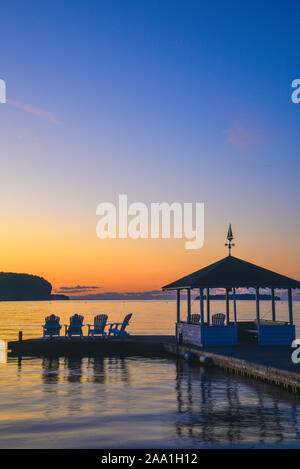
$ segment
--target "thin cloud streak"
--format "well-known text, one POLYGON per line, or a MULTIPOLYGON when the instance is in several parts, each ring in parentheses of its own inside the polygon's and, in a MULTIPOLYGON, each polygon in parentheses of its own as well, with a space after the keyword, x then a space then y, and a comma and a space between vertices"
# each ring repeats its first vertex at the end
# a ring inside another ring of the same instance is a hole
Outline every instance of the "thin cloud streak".
POLYGON ((135 292, 109 292, 90 294, 74 296, 70 296, 70 299, 75 300, 82 300, 80 299, 89 300, 140 300, 168 300, 175 299, 175 292, 165 292, 154 290, 153 291, 135 292))
POLYGON ((63 286, 56 290, 56 293, 60 293, 58 294, 65 293, 84 293, 91 292, 95 290, 97 290, 101 288, 101 286, 85 286, 77 285, 73 287, 63 286))
POLYGON ((20 109, 24 111, 35 115, 56 124, 60 124, 60 123, 51 112, 46 111, 38 108, 33 107, 30 105, 22 103, 22 102, 9 99, 7 99, 7 103, 12 106, 16 108, 20 109))
POLYGON ((74 289, 80 289, 84 290, 89 289, 98 289, 102 287, 100 286, 85 286, 78 285, 74 286, 62 286, 58 289, 63 290, 68 290, 70 291, 74 289))

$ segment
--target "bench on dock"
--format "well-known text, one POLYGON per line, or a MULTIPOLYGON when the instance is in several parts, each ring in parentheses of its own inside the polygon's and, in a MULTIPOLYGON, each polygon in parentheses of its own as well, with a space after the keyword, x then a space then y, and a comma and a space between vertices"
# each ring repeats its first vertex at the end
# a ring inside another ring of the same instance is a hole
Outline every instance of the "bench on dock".
MULTIPOLYGON (((248 327, 243 328, 243 332, 244 332, 249 336, 253 338, 258 339, 259 332, 258 327, 257 320, 255 320, 249 325, 248 323, 248 327)), ((288 322, 282 321, 278 321, 263 319, 261 319, 259 323, 261 327, 262 326, 284 326, 288 325, 288 322)))
MULTIPOLYGON (((288 322, 286 321, 269 320, 265 319, 261 319, 260 321, 260 325, 272 325, 277 326, 288 325, 288 322)), ((257 324, 257 320, 253 321, 257 324)))
MULTIPOLYGON (((279 326, 286 325, 289 323, 282 321, 264 320, 265 319, 261 320, 260 321, 260 325, 266 326, 270 325, 271 326, 279 326)), ((255 328, 249 329, 245 329, 245 331, 250 332, 258 332, 257 321, 258 320, 254 320, 253 323, 253 324, 255 328)))

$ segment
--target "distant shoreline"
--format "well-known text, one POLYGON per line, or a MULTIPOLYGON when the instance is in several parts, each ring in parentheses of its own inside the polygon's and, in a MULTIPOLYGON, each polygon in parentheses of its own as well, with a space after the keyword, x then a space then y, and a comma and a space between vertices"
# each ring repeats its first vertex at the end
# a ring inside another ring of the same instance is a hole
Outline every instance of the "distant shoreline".
MULTIPOLYGON (((70 298, 66 296, 65 298, 47 298, 25 299, 4 299, 0 298, 0 302, 28 302, 41 301, 45 302, 46 301, 69 301, 70 299, 70 298)), ((55 296, 60 296, 58 295, 52 295, 55 296)))
MULTIPOLYGON (((123 299, 92 299, 70 298, 70 301, 137 301, 141 302, 146 301, 152 301, 159 302, 164 301, 162 302, 175 301, 177 300, 174 298, 170 298, 162 299, 164 298, 158 299, 127 299, 129 298, 123 299)), ((278 301, 282 301, 286 302, 289 300, 279 298, 275 300, 278 301)), ((210 301, 220 301, 220 299, 212 298, 210 298, 210 301)), ((240 301, 254 301, 256 300, 246 299, 242 300, 240 301)), ((293 301, 300 301, 300 299, 294 298, 293 297, 293 301)), ((197 300, 197 302, 200 298, 196 299, 193 299, 193 301, 197 300)), ((265 299, 264 299, 261 301, 270 301, 265 299)), ((232 301, 232 298, 230 298, 230 301, 232 301)), ((239 299, 235 300, 239 302, 239 299)))
POLYGON ((0 272, 0 301, 39 301, 64 300, 69 300, 69 297, 63 294, 52 294, 52 284, 42 277, 30 274, 7 272, 0 272))
MULTIPOLYGON (((81 301, 88 302, 97 301, 106 302, 110 301, 115 302, 113 301, 120 302, 143 302, 147 301, 158 302, 170 302, 170 301, 174 302, 177 300, 173 298, 157 299, 96 299, 74 298, 69 298, 69 302, 74 301, 81 301)), ((14 302, 22 303, 27 302, 51 302, 55 301, 64 302, 67 300, 57 299, 43 299, 41 300, 0 300, 0 304, 7 302, 11 303, 14 302)), ((283 299, 279 299, 275 301, 279 302, 287 302, 287 299, 283 299)), ((293 298, 293 301, 298 302, 300 301, 300 298, 293 298)), ((210 298, 211 301, 220 301, 220 299, 210 298)), ((199 301, 199 299, 193 299, 193 301, 199 301)), ((241 300, 244 301, 255 301, 253 300, 241 300)), ((266 299, 262 301, 267 301, 266 299)))

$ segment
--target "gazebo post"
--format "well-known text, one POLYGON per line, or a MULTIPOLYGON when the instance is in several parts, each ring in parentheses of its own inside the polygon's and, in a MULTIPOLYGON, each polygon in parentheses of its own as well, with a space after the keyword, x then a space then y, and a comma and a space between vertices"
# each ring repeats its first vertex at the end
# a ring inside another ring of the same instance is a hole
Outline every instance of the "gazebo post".
POLYGON ((210 295, 209 288, 206 288, 206 292, 207 312, 207 325, 210 325, 210 295))
POLYGON ((272 321, 276 321, 276 317, 275 302, 275 295, 274 288, 272 288, 271 291, 272 310, 272 321))
POLYGON ((234 322, 236 325, 237 321, 237 317, 236 304, 236 295, 235 288, 233 288, 233 300, 234 316, 234 322))
POLYGON ((200 301, 200 311, 201 325, 204 325, 204 311, 203 294, 203 288, 200 288, 199 291, 200 297, 199 295, 200 301))
POLYGON ((288 297, 289 313, 289 321, 290 325, 293 325, 293 313, 292 296, 292 289, 290 288, 288 288, 288 297))
POLYGON ((259 294, 259 288, 260 287, 256 288, 256 310, 257 324, 259 327, 260 321, 260 311, 259 294))
POLYGON ((180 321, 180 289, 177 289, 177 323, 181 322, 180 321))
POLYGON ((187 290, 187 322, 190 323, 191 323, 191 290, 189 287, 187 290))
POLYGON ((229 296, 229 290, 230 289, 226 288, 226 324, 228 327, 230 319, 230 318, 229 315, 230 317, 230 313, 229 296))

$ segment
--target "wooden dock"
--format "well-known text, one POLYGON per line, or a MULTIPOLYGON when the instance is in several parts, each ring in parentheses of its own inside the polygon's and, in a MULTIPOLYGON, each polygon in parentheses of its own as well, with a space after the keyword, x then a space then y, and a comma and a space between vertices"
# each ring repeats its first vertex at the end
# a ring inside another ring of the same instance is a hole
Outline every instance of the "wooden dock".
POLYGON ((173 336, 161 335, 133 335, 126 339, 110 338, 91 338, 87 337, 70 339, 63 337, 47 339, 39 338, 8 342, 7 347, 11 356, 49 356, 53 357, 60 356, 126 356, 138 355, 159 356, 171 353, 165 347, 165 343, 175 343, 175 339, 173 336))
POLYGON ((220 347, 199 347, 187 345, 179 345, 175 343, 166 343, 165 347, 169 352, 182 357, 188 352, 197 361, 205 363, 203 359, 207 359, 209 364, 221 368, 227 372, 260 380, 279 386, 289 391, 296 393, 300 393, 300 364, 294 364, 291 359, 291 355, 294 349, 287 346, 260 346, 256 344, 220 347))
POLYGON ((300 364, 294 364, 291 359, 291 355, 294 349, 286 346, 260 346, 256 344, 216 347, 199 347, 185 344, 179 345, 173 336, 165 335, 133 335, 126 339, 109 338, 104 339, 78 338, 68 339, 64 337, 49 339, 42 338, 8 342, 9 356, 49 356, 53 357, 62 356, 144 356, 152 357, 169 356, 185 358, 187 352, 196 364, 214 366, 221 368, 227 372, 264 381, 295 393, 300 393, 300 364))

